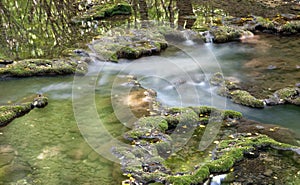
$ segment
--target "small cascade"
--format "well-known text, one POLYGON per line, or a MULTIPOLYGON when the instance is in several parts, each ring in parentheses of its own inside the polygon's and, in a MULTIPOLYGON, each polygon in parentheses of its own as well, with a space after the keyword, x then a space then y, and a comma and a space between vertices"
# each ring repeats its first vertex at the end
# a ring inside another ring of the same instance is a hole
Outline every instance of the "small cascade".
POLYGON ((189 30, 183 30, 182 33, 183 31, 183 36, 186 40, 185 39, 185 44, 189 46, 190 45, 194 45, 195 44, 193 40, 192 39, 193 34, 195 34, 193 31, 189 30))
POLYGON ((204 33, 203 31, 203 36, 205 36, 206 40, 205 39, 206 43, 213 43, 213 37, 214 39, 213 35, 211 35, 209 31, 205 31, 204 33))

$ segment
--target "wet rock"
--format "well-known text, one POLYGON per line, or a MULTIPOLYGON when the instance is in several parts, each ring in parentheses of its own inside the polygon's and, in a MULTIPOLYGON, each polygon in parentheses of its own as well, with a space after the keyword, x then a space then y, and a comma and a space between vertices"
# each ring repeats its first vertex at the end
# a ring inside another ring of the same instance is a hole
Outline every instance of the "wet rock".
POLYGON ((43 108, 48 105, 48 98, 43 96, 44 95, 38 94, 36 98, 34 98, 32 105, 34 107, 39 108, 43 108))
MULTIPOLYGON (((225 132, 221 128, 220 135, 223 139, 214 143, 218 145, 206 150, 202 153, 190 153, 193 147, 194 139, 191 139, 188 143, 188 147, 184 147, 179 151, 174 154, 172 148, 180 146, 176 141, 185 139, 183 134, 180 138, 174 137, 171 134, 187 131, 188 133, 189 128, 195 129, 193 133, 193 138, 197 137, 201 138, 204 132, 197 129, 199 121, 205 116, 209 117, 216 114, 215 112, 224 113, 220 115, 228 115, 223 117, 224 125, 229 121, 238 121, 238 123, 230 127, 237 127, 240 132, 240 125, 243 120, 239 120, 242 116, 234 111, 223 112, 212 107, 198 107, 182 108, 176 107, 166 109, 164 116, 158 116, 142 118, 134 124, 132 130, 123 135, 130 142, 132 146, 113 148, 113 154, 121 160, 122 170, 126 175, 130 175, 130 179, 136 183, 141 183, 146 184, 150 183, 177 184, 195 184, 204 182, 209 177, 210 173, 217 173, 226 172, 231 169, 236 169, 236 164, 241 164, 242 169, 245 171, 243 164, 248 164, 259 161, 262 164, 261 160, 262 156, 261 151, 269 151, 269 149, 280 151, 289 151, 296 155, 298 147, 278 142, 265 135, 258 134, 258 130, 262 130, 271 132, 275 132, 280 129, 267 126, 260 129, 256 128, 257 124, 248 129, 256 133, 245 133, 244 130, 240 133, 227 136, 232 132, 228 132, 228 126, 225 132), (207 154, 213 155, 212 160, 203 160, 207 154), (195 168, 195 164, 202 164, 195 168), (184 167, 189 167, 190 162, 190 170, 184 167)), ((240 177, 238 182, 258 183, 261 178, 266 177, 262 174, 268 168, 264 168, 256 175, 249 173, 249 175, 243 175, 243 181, 240 177)), ((198 141, 195 146, 199 147, 198 141)))
POLYGON ((249 92, 241 90, 237 90, 230 92, 230 94, 231 97, 233 102, 247 106, 255 108, 264 108, 264 103, 263 101, 256 98, 249 93, 249 92))
POLYGON ((80 63, 66 59, 55 60, 41 59, 25 59, 27 60, 15 61, 14 63, 6 65, 6 67, 4 68, 0 68, 0 78, 13 77, 20 77, 41 76, 49 76, 62 75, 75 74, 75 73, 79 75, 85 74, 87 71, 87 64, 84 62, 80 63))
POLYGON ((116 30, 122 32, 122 36, 117 34, 107 35, 102 36, 91 43, 90 45, 97 55, 99 55, 102 60, 106 60, 114 62, 118 62, 118 59, 122 58, 131 59, 136 59, 144 56, 148 56, 158 54, 162 51, 168 47, 168 45, 163 35, 156 30, 153 29, 152 33, 148 30, 142 29, 138 30, 134 29, 128 30, 116 30))
POLYGON ((218 72, 214 74, 210 79, 210 84, 215 86, 219 86, 223 84, 225 81, 222 73, 218 72))
POLYGON ((271 106, 277 105, 281 103, 280 99, 278 97, 274 96, 269 96, 269 98, 264 100, 266 104, 266 105, 271 106))
POLYGON ((297 141, 299 138, 299 136, 297 134, 290 130, 282 127, 278 127, 278 125, 264 124, 257 122, 251 120, 241 119, 239 123, 239 124, 236 125, 238 134, 239 133, 248 133, 255 134, 257 133, 266 135, 275 140, 280 142, 287 143, 298 146, 299 145, 297 141))
POLYGON ((3 182, 14 182, 25 177, 29 174, 33 172, 32 171, 31 167, 26 164, 18 162, 19 163, 16 163, 4 166, 5 167, 0 168, 0 183, 3 182))
POLYGON ((251 32, 243 30, 244 29, 239 28, 235 28, 227 26, 222 26, 211 29, 210 31, 213 36, 213 42, 216 43, 223 43, 233 41, 239 41, 242 36, 253 35, 251 32))

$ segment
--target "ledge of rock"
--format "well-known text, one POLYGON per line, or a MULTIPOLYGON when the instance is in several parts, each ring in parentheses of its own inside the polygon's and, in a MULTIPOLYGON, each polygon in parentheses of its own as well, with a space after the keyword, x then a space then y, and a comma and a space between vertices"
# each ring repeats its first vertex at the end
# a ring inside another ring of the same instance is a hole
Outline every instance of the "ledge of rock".
POLYGON ((77 62, 66 59, 57 60, 39 59, 25 59, 27 60, 15 61, 10 63, 5 65, 5 66, 0 67, 0 77, 4 78, 7 77, 20 77, 41 76, 51 76, 58 75, 81 74, 85 74, 87 71, 87 63, 79 61, 77 62))
POLYGON ((20 103, 22 104, 14 105, 6 105, 0 106, 0 127, 6 126, 8 124, 16 118, 20 117, 28 113, 33 109, 36 107, 37 108, 41 108, 45 107, 48 103, 48 98, 43 96, 44 95, 37 95, 33 100, 32 102, 20 103))

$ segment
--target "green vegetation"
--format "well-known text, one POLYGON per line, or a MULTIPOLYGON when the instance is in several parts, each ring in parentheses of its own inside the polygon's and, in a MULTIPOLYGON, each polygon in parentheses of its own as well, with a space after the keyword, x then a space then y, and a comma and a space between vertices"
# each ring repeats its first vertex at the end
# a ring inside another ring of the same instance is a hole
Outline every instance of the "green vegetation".
POLYGON ((247 106, 255 108, 264 108, 264 103, 263 101, 256 98, 249 93, 249 92, 241 90, 236 90, 229 93, 232 98, 233 102, 247 106))
POLYGON ((37 59, 27 59, 29 60, 25 60, 17 61, 11 64, 6 65, 4 68, 0 68, 0 77, 19 77, 38 76, 59 75, 78 74, 85 74, 87 71, 87 64, 84 62, 79 62, 81 63, 70 61, 72 60, 57 60, 37 59))
POLYGON ((279 31, 284 33, 284 32, 293 34, 295 33, 299 33, 300 31, 300 21, 289 21, 287 22, 279 28, 279 31))
POLYGON ((228 26, 220 26, 216 28, 211 30, 212 35, 214 36, 213 41, 213 42, 218 43, 222 43, 239 40, 240 37, 244 35, 249 35, 250 33, 239 28, 235 28, 228 26))
POLYGON ((29 110, 32 110, 32 106, 31 103, 24 103, 24 104, 12 106, 0 106, 0 128, 1 126, 5 126, 9 123, 14 119, 18 117, 22 116, 27 113, 31 111, 29 110))
POLYGON ((278 96, 278 98, 285 100, 294 96, 298 95, 298 92, 296 88, 285 88, 281 89, 275 92, 274 94, 277 96, 278 96))

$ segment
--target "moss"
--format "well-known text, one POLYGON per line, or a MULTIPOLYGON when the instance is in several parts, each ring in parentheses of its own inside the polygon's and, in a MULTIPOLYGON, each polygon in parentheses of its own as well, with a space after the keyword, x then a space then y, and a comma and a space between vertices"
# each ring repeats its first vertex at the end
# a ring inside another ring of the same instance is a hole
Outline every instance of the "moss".
POLYGON ((290 98, 297 95, 299 93, 296 88, 284 88, 282 89, 281 89, 275 92, 275 95, 279 98, 284 100, 288 98, 290 98))
POLYGON ((140 127, 144 129, 154 129, 163 132, 168 129, 168 123, 163 117, 159 116, 155 116, 153 117, 149 117, 141 118, 136 124, 140 127))
POLYGON ((152 30, 152 33, 148 30, 140 29, 138 30, 132 29, 125 32, 124 30, 116 30, 117 34, 111 35, 107 34, 99 37, 99 40, 95 41, 91 44, 93 48, 97 53, 97 54, 103 58, 103 60, 107 60, 117 62, 119 58, 133 59, 137 59, 144 56, 148 56, 158 54, 164 49, 168 47, 168 45, 161 34, 156 31, 158 30, 152 30), (118 35, 121 34, 122 36, 118 35), (102 43, 105 42, 105 44, 102 43))
POLYGON ((236 111, 230 110, 225 110, 223 114, 225 119, 228 118, 237 119, 241 119, 243 117, 242 113, 236 111))
POLYGON ((261 100, 257 99, 249 93, 247 91, 239 90, 235 90, 230 93, 230 95, 232 98, 233 102, 247 106, 255 108, 264 108, 264 102, 261 100))
POLYGON ((295 34, 293 33, 298 33, 300 30, 300 21, 289 21, 287 22, 283 25, 280 27, 280 32, 285 32, 295 34))
POLYGON ((18 61, 8 65, 0 71, 0 76, 5 77, 22 77, 48 75, 62 75, 73 74, 77 72, 76 74, 85 74, 87 71, 87 64, 84 62, 77 63, 70 60, 58 60, 36 59, 26 59, 28 60, 24 60, 18 61))
POLYGON ((246 34, 248 34, 249 33, 241 29, 237 28, 235 28, 227 26, 220 26, 216 28, 211 30, 212 35, 214 36, 213 41, 216 43, 222 43, 239 40, 240 37, 246 34))
POLYGON ((189 185, 193 183, 193 180, 191 175, 183 175, 181 176, 170 176, 166 178, 168 179, 166 179, 170 184, 179 185, 189 185))
POLYGON ((274 24, 270 19, 261 17, 257 17, 256 20, 259 27, 261 27, 260 29, 274 30, 275 29, 275 25, 274 24))
POLYGON ((0 128, 1 126, 5 126, 9 123, 16 118, 24 115, 32 110, 31 102, 29 103, 25 103, 20 105, 8 106, 0 106, 0 128))
POLYGON ((136 130, 132 130, 126 133, 125 133, 124 137, 129 140, 135 140, 140 138, 147 133, 147 130, 140 130, 134 129, 136 130))

